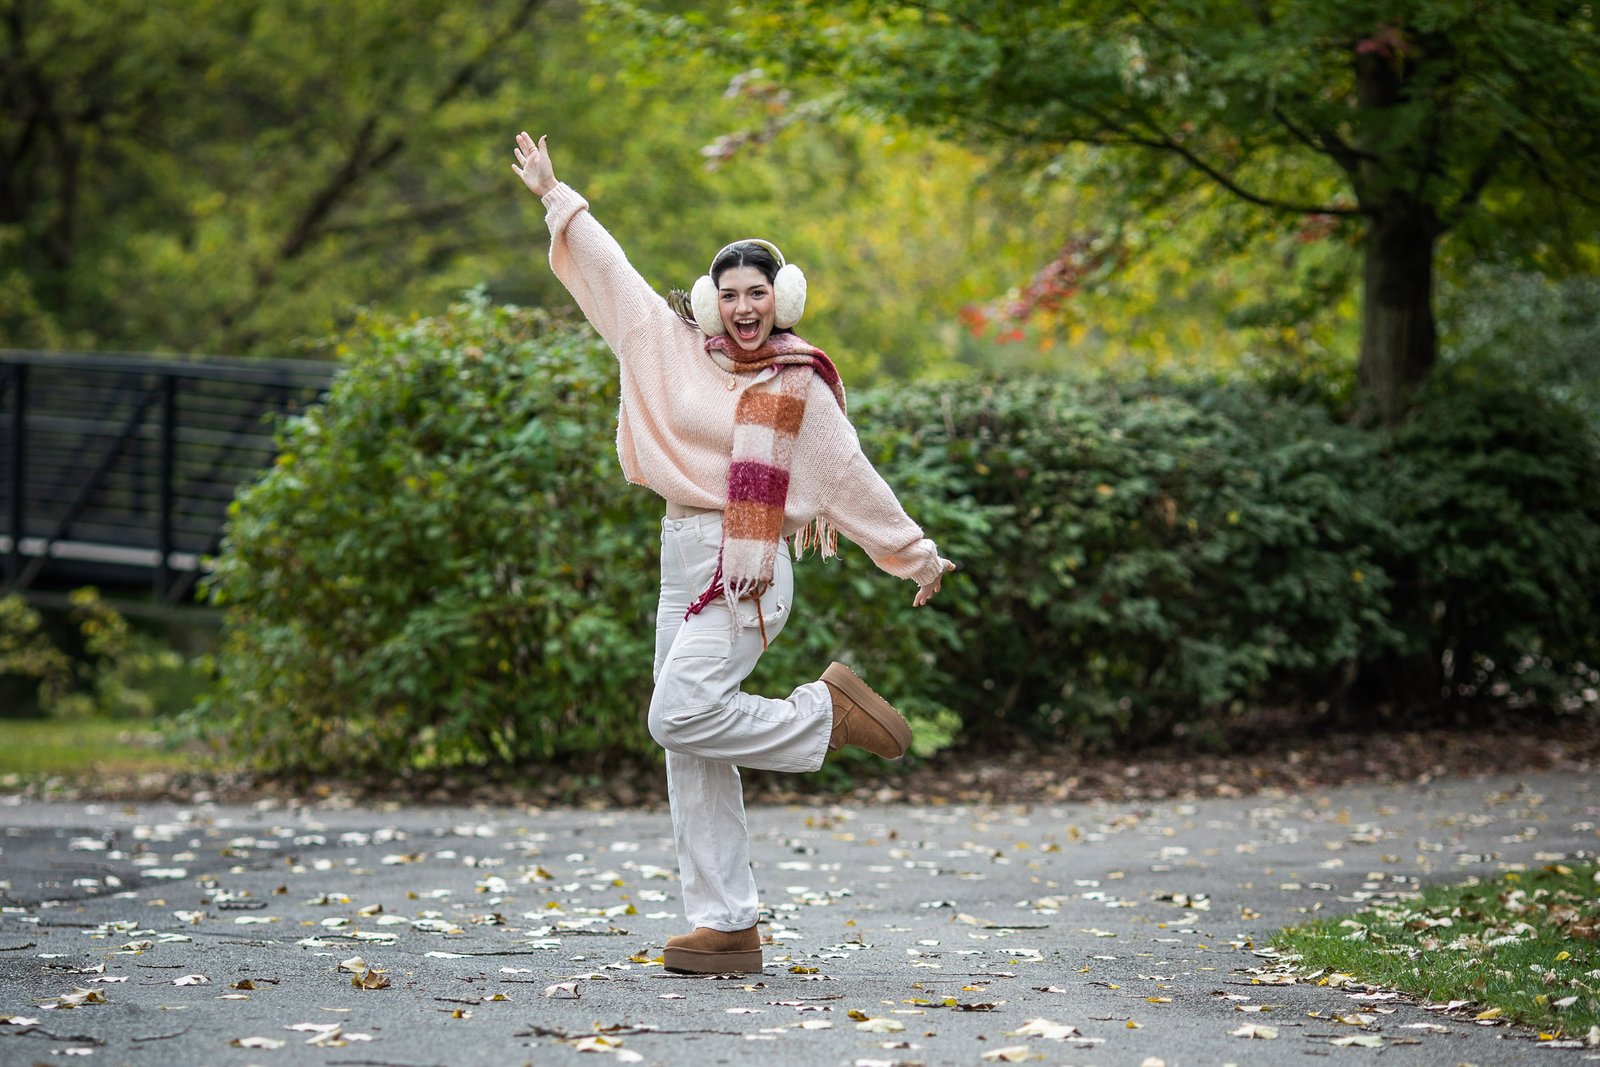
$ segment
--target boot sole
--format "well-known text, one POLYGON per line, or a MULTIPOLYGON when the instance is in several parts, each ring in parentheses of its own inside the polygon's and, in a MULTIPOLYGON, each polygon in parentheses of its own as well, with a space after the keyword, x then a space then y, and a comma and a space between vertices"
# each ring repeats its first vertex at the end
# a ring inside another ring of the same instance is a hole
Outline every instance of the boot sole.
POLYGON ((889 732, 899 751, 892 755, 873 753, 892 760, 902 758, 911 744, 911 731, 904 719, 887 700, 873 690, 846 665, 834 661, 822 674, 821 680, 838 688, 877 723, 889 732))
POLYGON ((761 950, 712 952, 700 950, 668 947, 663 953, 663 966, 667 971, 690 974, 724 974, 737 973, 750 974, 760 973, 764 970, 761 950))

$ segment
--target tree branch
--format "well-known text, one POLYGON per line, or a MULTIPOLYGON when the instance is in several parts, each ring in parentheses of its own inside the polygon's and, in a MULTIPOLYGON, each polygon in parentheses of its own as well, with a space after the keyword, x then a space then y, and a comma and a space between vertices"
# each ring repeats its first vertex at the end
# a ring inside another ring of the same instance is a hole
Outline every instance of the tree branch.
MULTIPOLYGON (((370 148, 380 114, 375 111, 367 117, 346 159, 312 200, 280 246, 278 261, 285 262, 296 258, 320 235, 319 227, 336 206, 352 192, 368 174, 381 169, 401 152, 407 143, 404 134, 393 134, 377 149, 370 148)), ((486 37, 484 45, 472 56, 463 62, 434 96, 431 107, 436 110, 452 100, 471 84, 472 78, 503 41, 525 25, 545 0, 523 0, 522 4, 502 28, 486 37)))
MULTIPOLYGON (((402 152, 407 142, 404 134, 394 133, 380 145, 373 145, 381 112, 375 110, 364 119, 345 159, 317 192, 284 237, 274 259, 257 267, 251 291, 243 301, 220 316, 223 335, 232 335, 234 324, 250 314, 274 281, 278 267, 297 258, 328 232, 327 220, 337 207, 354 193, 366 177, 386 166, 402 152)), ((485 61, 530 20, 546 0, 524 0, 504 25, 485 37, 482 47, 461 63, 433 96, 431 107, 437 110, 467 89, 485 61)))
POLYGON ((1155 137, 1143 136, 1130 130, 1124 131, 1133 144, 1174 153, 1195 169, 1237 197, 1258 206, 1291 214, 1319 214, 1342 217, 1357 217, 1365 214, 1361 209, 1290 202, 1250 191, 1233 178, 1208 162, 1179 140, 1166 132, 1149 115, 1139 115, 1138 118, 1144 127, 1154 132, 1155 137))
POLYGON ((1285 114, 1280 106, 1274 105, 1271 112, 1294 138, 1313 150, 1330 157, 1348 174, 1354 175, 1362 160, 1372 161, 1373 157, 1351 146, 1335 133, 1318 127, 1308 130, 1301 129, 1285 114))

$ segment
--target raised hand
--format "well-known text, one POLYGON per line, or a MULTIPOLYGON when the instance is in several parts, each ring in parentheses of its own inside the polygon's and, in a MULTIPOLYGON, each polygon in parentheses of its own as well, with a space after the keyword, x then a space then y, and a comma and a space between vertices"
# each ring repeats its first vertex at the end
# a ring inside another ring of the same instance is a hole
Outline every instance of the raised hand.
POLYGON ((546 148, 546 138, 542 135, 536 144, 528 133, 524 131, 517 135, 514 153, 516 160, 513 170, 530 190, 541 197, 554 188, 557 182, 546 148))

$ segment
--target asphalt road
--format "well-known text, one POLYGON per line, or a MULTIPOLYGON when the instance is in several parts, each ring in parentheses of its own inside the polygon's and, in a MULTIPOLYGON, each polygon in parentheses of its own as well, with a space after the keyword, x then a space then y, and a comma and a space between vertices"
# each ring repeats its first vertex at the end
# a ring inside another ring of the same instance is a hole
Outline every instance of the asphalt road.
POLYGON ((1516 777, 1189 802, 982 808, 968 805, 752 808, 753 856, 769 915, 765 974, 734 979, 669 976, 658 965, 664 938, 683 929, 672 844, 665 813, 556 810, 66 804, 0 797, 0 1063, 132 1065, 561 1065, 973 1065, 996 1062, 1184 1067, 1322 1062, 1414 1067, 1600 1062, 1600 1048, 1546 1048, 1529 1032, 1390 998, 1352 999, 1352 991, 1296 981, 1266 947, 1279 927, 1436 883, 1597 853, 1600 786, 1580 774, 1534 773, 1516 777), (1381 1037, 1381 1049, 1333 1044, 1351 1034, 1381 1037), (1357 1010, 1375 1016, 1365 1027, 1333 1020, 1357 1010), (1246 1026, 1271 1027, 1276 1038, 1238 1036, 1246 1026))

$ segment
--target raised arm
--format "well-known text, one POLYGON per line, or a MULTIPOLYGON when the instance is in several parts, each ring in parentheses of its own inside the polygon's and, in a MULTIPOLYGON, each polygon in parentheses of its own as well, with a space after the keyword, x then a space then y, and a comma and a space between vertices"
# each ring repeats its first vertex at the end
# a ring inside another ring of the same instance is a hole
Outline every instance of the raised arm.
POLYGON ((619 244, 589 212, 587 201, 571 187, 557 180, 543 135, 536 143, 527 132, 517 135, 513 169, 528 189, 541 197, 551 235, 550 260, 553 271, 575 299, 584 315, 619 356, 625 358, 624 343, 627 333, 647 319, 658 319, 657 327, 673 326, 678 320, 664 300, 632 266, 619 244))

